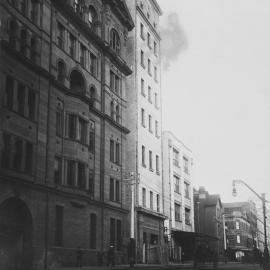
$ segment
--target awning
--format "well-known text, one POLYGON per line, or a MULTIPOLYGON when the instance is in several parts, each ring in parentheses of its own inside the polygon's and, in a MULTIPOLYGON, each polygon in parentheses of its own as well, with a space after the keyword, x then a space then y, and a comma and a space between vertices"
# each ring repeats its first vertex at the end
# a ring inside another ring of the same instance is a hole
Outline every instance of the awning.
POLYGON ((191 232, 176 230, 172 230, 172 235, 176 240, 181 241, 189 240, 190 241, 200 240, 213 241, 217 241, 220 239, 217 237, 211 236, 206 234, 195 232, 191 232))

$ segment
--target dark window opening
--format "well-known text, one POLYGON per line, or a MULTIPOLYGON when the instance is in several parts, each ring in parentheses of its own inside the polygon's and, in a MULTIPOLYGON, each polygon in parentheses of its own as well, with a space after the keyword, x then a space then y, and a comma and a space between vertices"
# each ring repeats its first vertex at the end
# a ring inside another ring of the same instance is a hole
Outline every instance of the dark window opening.
POLYGON ((84 92, 85 90, 85 81, 83 77, 79 71, 73 70, 70 75, 70 89, 75 92, 84 92))

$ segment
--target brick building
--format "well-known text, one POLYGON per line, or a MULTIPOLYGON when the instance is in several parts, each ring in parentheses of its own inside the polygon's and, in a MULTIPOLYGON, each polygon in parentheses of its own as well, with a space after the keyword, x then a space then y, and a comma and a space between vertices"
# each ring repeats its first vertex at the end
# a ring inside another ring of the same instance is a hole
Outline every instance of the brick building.
POLYGON ((53 264, 72 265, 76 264, 76 250, 79 245, 83 252, 83 265, 97 265, 98 252, 107 251, 110 244, 115 246, 116 263, 126 262, 126 245, 130 236, 129 227, 129 186, 125 185, 123 179, 126 169, 127 125, 126 121, 127 93, 134 90, 126 87, 126 77, 132 73, 127 61, 127 36, 134 26, 133 22, 124 0, 25 0, 15 1, 1 1, 0 7, 1 17, 1 58, 0 75, 1 79, 0 100, 0 226, 0 269, 31 269, 34 265, 38 270, 53 264))
POLYGON ((194 192, 194 214, 195 232, 201 234, 202 234, 202 238, 212 251, 216 251, 218 253, 219 257, 223 256, 224 251, 224 247, 223 212, 223 205, 220 198, 219 194, 210 194, 206 191, 204 187, 200 187, 198 191, 196 189, 194 192))
POLYGON ((251 260, 253 256, 253 250, 258 247, 258 236, 257 219, 256 208, 255 204, 251 201, 245 201, 247 202, 225 203, 224 207, 226 230, 226 239, 227 245, 228 255, 231 259, 244 260, 251 260))

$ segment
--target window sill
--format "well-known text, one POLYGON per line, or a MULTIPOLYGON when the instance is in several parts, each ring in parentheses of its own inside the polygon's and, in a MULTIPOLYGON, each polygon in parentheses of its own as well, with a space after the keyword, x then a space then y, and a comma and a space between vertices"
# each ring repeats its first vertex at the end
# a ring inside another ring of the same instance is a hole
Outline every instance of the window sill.
POLYGON ((160 171, 156 171, 156 174, 159 175, 160 175, 160 171))
POLYGON ((140 36, 143 41, 145 41, 145 36, 141 35, 140 36))
POLYGON ((154 170, 151 168, 149 168, 149 171, 153 172, 154 170))
POLYGON ((141 66, 145 69, 145 65, 142 63, 141 62, 141 66))
POLYGON ((145 93, 141 92, 141 95, 144 97, 146 97, 145 93))
POLYGON ((142 167, 146 168, 146 164, 142 164, 142 167))

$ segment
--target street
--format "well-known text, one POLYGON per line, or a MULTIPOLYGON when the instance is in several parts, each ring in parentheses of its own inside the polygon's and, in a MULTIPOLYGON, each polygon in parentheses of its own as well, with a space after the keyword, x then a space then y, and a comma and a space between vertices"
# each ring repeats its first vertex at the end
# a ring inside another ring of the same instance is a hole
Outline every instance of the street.
MULTIPOLYGON (((162 270, 173 269, 178 270, 194 269, 192 264, 190 263, 186 263, 188 264, 184 264, 162 265, 137 265, 132 269, 137 270, 135 269, 142 270, 162 270)), ((219 264, 217 269, 222 269, 237 270, 241 269, 244 270, 262 270, 262 266, 261 268, 260 265, 256 264, 252 264, 234 263, 230 262, 226 264, 222 263, 219 264)), ((50 270, 103 270, 107 270, 111 269, 116 270, 126 270, 131 269, 129 266, 125 265, 119 265, 121 266, 109 267, 87 267, 75 268, 77 267, 71 268, 55 268, 50 270)), ((213 265, 211 264, 202 264, 198 265, 197 270, 208 270, 213 269, 213 265)))

